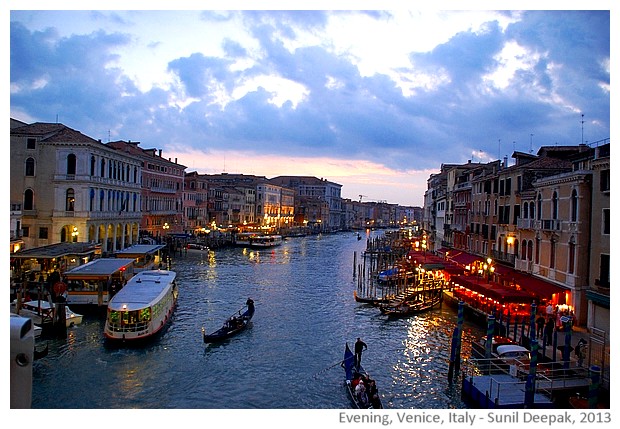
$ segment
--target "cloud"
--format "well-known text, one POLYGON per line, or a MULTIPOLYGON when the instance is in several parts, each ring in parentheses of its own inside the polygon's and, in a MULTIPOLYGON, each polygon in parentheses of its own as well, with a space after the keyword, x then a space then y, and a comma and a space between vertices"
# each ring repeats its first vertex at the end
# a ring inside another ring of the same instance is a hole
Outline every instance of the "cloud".
POLYGON ((282 160, 283 153, 297 160, 339 160, 340 165, 379 165, 402 174, 438 169, 442 162, 465 162, 476 154, 495 157, 529 149, 533 133, 535 145, 580 143, 582 113, 587 141, 610 137, 610 72, 609 11, 440 12, 384 11, 208 11, 200 13, 163 11, 99 12, 31 11, 11 13, 11 114, 42 121, 58 120, 95 138, 129 139, 158 148, 185 146, 189 150, 233 151, 251 158, 257 153, 282 160), (177 21, 184 31, 173 28, 177 21))

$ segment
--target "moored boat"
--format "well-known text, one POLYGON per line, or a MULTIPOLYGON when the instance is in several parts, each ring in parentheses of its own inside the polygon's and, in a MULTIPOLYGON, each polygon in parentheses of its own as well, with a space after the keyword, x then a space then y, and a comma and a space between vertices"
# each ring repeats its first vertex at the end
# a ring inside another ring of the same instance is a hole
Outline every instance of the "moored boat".
POLYGON ((146 339, 152 337, 162 331, 169 322, 177 302, 178 290, 176 283, 176 272, 167 270, 147 270, 138 273, 111 299, 108 305, 104 334, 107 340, 133 341, 146 339))
MULTIPOLYGON (((53 322, 54 310, 54 306, 49 301, 43 300, 35 300, 21 303, 21 306, 18 312, 15 301, 14 300, 11 306, 11 311, 15 313, 32 319, 34 324, 41 325, 53 322)), ((71 310, 68 305, 64 305, 65 313, 66 327, 71 327, 82 323, 83 315, 77 313, 71 310)))
POLYGON ((255 308, 254 301, 249 298, 246 302, 247 309, 242 314, 242 310, 239 310, 227 319, 223 326, 219 329, 207 335, 203 326, 202 330, 204 343, 210 343, 224 340, 246 329, 255 312, 255 308))
POLYGON ((371 379, 369 375, 362 366, 356 367, 355 362, 355 357, 353 353, 350 349, 347 342, 345 345, 344 357, 341 365, 344 369, 345 373, 345 386, 349 396, 355 408, 366 409, 371 408, 378 409, 383 407, 376 385, 375 380, 371 379))
POLYGON ((380 311, 384 314, 394 317, 405 317, 421 313, 430 310, 441 303, 441 296, 435 296, 424 299, 411 301, 404 300, 394 305, 384 305, 380 306, 380 311))
POLYGON ((209 251, 209 247, 203 244, 199 243, 188 243, 186 246, 187 251, 193 253, 204 253, 209 251))

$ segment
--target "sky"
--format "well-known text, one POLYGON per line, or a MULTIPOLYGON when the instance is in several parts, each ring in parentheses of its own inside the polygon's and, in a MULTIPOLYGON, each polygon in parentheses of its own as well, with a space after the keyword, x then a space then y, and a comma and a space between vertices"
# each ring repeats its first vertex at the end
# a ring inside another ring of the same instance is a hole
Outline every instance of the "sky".
MULTIPOLYGON (((50 10, 46 2, 11 1, 7 13, 10 20, 10 117, 26 122, 59 122, 101 141, 140 141, 140 147, 162 149, 163 155, 201 174, 240 173, 271 177, 282 175, 311 175, 339 183, 345 198, 422 206, 428 178, 447 163, 486 162, 511 156, 514 151, 535 153, 543 145, 574 145, 610 138, 610 10, 578 10, 570 1, 561 3, 570 10, 522 10, 402 8, 327 9, 287 10, 283 7, 259 10, 222 5, 200 12, 175 1, 176 10, 128 10, 125 3, 98 3, 80 2, 80 10, 50 10)), ((609 2, 592 1, 588 7, 609 8, 609 2)))

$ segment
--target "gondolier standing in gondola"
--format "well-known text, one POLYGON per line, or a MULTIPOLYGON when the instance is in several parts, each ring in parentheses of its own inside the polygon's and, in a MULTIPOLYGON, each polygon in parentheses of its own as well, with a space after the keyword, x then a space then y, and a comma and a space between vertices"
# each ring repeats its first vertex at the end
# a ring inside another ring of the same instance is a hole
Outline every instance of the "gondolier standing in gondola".
POLYGON ((358 337, 354 347, 355 355, 355 364, 357 369, 359 370, 361 363, 362 352, 367 349, 367 345, 358 337))
POLYGON ((248 298, 246 302, 246 304, 249 310, 253 312, 254 308, 254 301, 250 298, 248 298))

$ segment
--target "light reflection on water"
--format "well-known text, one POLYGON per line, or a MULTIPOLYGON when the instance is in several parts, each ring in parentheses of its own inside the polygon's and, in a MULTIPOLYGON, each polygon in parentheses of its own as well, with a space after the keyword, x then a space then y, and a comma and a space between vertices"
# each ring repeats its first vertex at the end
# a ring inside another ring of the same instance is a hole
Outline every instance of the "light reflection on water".
MULTIPOLYGON (((180 295, 173 322, 159 339, 141 348, 115 348, 106 346, 102 338, 103 320, 86 317, 82 325, 71 329, 69 339, 51 342, 49 356, 34 365, 33 408, 257 408, 261 409, 296 408, 349 408, 350 404, 343 386, 343 372, 337 363, 341 360, 345 342, 353 343, 359 335, 369 345, 362 362, 376 380, 386 408, 463 408, 458 392, 447 383, 450 340, 456 319, 455 310, 445 307, 410 318, 389 320, 375 308, 354 302, 353 252, 358 251, 358 262, 366 244, 352 233, 290 239, 278 248, 260 251, 238 248, 185 256, 175 260, 172 268, 178 272, 180 295), (207 345, 202 342, 201 327, 208 331, 219 328, 224 319, 244 305, 248 296, 256 301, 256 313, 249 329, 224 343, 207 345), (66 386, 86 386, 82 394, 76 395, 66 386)), ((468 355, 467 341, 482 334, 482 329, 465 324, 463 354, 468 355)))

